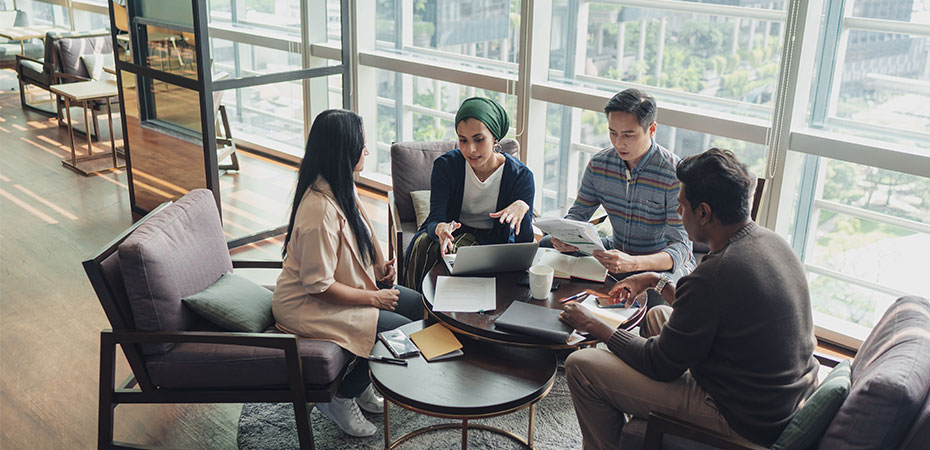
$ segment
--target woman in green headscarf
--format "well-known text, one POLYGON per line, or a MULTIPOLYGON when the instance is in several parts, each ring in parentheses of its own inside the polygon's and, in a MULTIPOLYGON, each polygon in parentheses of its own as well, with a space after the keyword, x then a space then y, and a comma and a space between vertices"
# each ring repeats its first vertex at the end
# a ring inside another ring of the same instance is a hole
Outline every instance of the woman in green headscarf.
POLYGON ((441 257, 461 246, 477 244, 495 244, 532 241, 534 237, 531 221, 531 212, 535 191, 534 178, 530 169, 517 159, 501 150, 500 141, 509 131, 509 119, 505 110, 496 102, 487 98, 472 97, 464 101, 456 114, 455 123, 459 147, 441 156, 434 162, 431 178, 430 213, 406 251, 406 286, 419 291, 424 277, 441 257))

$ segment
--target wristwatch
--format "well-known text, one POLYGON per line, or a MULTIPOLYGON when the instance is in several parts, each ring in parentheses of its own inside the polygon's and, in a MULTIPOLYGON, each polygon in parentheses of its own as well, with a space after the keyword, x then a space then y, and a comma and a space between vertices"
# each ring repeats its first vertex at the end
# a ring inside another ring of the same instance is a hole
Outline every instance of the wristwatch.
POLYGON ((654 289, 660 294, 667 284, 671 282, 671 281, 668 277, 664 275, 660 275, 660 278, 656 285, 654 289))

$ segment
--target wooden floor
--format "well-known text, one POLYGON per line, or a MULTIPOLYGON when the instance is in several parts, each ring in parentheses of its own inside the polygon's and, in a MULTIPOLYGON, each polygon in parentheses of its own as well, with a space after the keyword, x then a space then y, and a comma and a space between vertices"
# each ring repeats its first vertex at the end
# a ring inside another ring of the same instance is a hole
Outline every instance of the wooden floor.
MULTIPOLYGON (((93 448, 96 444, 96 430, 99 330, 110 327, 80 264, 132 223, 125 172, 119 171, 85 177, 64 168, 58 160, 68 155, 67 130, 48 117, 22 110, 17 92, 0 92, 0 449, 93 448)), ((236 426, 241 405, 124 405, 117 408, 115 439, 174 448, 236 448, 236 426)), ((220 176, 225 231, 229 239, 285 224, 297 171, 288 166, 240 153, 241 171, 220 176)), ((383 243, 387 232, 385 198, 363 191, 362 200, 383 243)), ((281 239, 274 239, 236 251, 234 259, 280 259, 281 239)), ((121 380, 130 373, 121 355, 116 379, 121 380)))

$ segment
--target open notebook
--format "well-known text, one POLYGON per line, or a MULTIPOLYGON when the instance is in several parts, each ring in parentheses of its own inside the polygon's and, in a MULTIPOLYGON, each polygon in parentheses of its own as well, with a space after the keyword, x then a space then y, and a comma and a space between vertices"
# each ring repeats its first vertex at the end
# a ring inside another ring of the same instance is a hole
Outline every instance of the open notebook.
POLYGON ((557 250, 550 248, 539 248, 537 252, 534 264, 541 264, 551 267, 555 273, 555 277, 566 279, 573 277, 590 281, 601 282, 605 281, 607 274, 607 269, 596 259, 592 256, 579 257, 563 254, 557 250))

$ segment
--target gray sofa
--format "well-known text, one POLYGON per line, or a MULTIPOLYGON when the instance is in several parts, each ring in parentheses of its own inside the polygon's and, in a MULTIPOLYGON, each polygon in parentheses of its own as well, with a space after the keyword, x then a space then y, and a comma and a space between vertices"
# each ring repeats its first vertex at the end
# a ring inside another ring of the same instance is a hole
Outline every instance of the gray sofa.
MULTIPOLYGON (((826 450, 874 450, 878 449, 899 450, 930 450, 930 302, 926 298, 911 296, 900 298, 890 306, 858 351, 852 364, 851 385, 848 395, 833 418, 816 448, 826 450)), ((625 426, 618 447, 622 449, 660 449, 756 448, 741 446, 714 432, 666 417, 654 416, 646 420, 634 419, 625 426), (658 446, 643 445, 652 438, 657 438, 658 446)))

